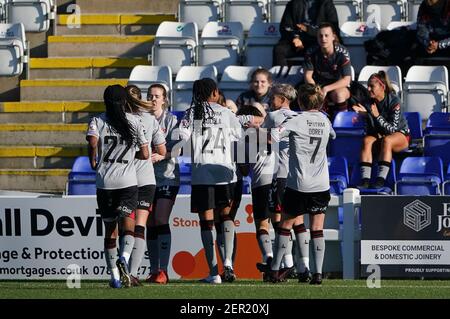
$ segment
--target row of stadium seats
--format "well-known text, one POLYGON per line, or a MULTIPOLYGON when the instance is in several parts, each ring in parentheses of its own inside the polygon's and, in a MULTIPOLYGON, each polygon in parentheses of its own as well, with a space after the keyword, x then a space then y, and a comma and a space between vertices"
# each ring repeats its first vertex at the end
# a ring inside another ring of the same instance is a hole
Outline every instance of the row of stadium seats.
MULTIPOLYGON (((436 156, 424 157, 408 157, 404 159, 397 175, 396 164, 395 160, 392 161, 385 187, 374 189, 360 189, 361 195, 387 194, 406 195, 450 195, 450 165, 448 165, 445 177, 443 169, 444 165, 440 157, 436 156)), ((328 163, 330 178, 330 193, 337 195, 342 195, 344 190, 349 187, 357 187, 361 182, 360 165, 353 166, 351 177, 349 177, 349 167, 346 158, 342 156, 332 156, 328 158, 328 163)), ((90 167, 88 157, 83 156, 76 159, 69 175, 66 190, 66 194, 71 195, 96 195, 95 176, 95 172, 90 167)), ((191 190, 190 177, 190 161, 184 161, 180 156, 180 189, 179 194, 190 194, 191 190)), ((251 191, 250 186, 251 181, 249 177, 244 177, 243 193, 248 195, 251 191)), ((377 168, 376 162, 372 170, 372 182, 376 180, 377 168)))
MULTIPOLYGON (((245 1, 239 0, 179 0, 179 20, 182 22, 196 22, 201 31, 208 21, 221 21, 226 22, 241 21, 245 31, 249 30, 253 22, 280 22, 288 0, 249 0, 245 1)), ((341 25, 348 21, 374 21, 378 23, 382 29, 386 29, 389 23, 395 21, 416 21, 418 9, 422 0, 333 0, 337 12, 339 24, 341 25)))
POLYGON ((26 32, 45 32, 49 30, 51 21, 55 19, 56 15, 56 0, 0 0, 0 23, 4 22, 9 24, 22 23, 24 26, 26 32))
MULTIPOLYGON (((181 66, 192 65, 209 65, 214 64, 221 75, 227 65, 261 66, 269 69, 273 64, 273 49, 281 37, 279 29, 279 23, 273 23, 255 22, 251 24, 248 33, 245 37, 242 22, 218 22, 214 21, 206 23, 199 39, 198 26, 196 22, 166 22, 160 24, 157 30, 152 51, 152 63, 156 66, 168 65, 172 68, 172 72, 176 74, 181 66)), ((358 74, 366 64, 366 52, 364 46, 364 42, 375 37, 380 30, 380 26, 376 23, 372 24, 365 22, 345 22, 341 28, 341 34, 344 44, 348 48, 353 66, 358 74)), ((406 25, 413 28, 412 22, 394 22, 390 28, 394 29, 406 25)))
MULTIPOLYGON (((191 100, 191 92, 193 82, 203 77, 209 77, 218 81, 219 87, 229 99, 236 100, 237 96, 244 91, 250 81, 250 76, 257 66, 237 66, 231 65, 225 68, 219 82, 219 75, 217 69, 213 64, 209 66, 182 66, 177 74, 174 82, 172 82, 172 69, 168 66, 137 66, 132 70, 129 80, 129 84, 134 84, 141 88, 145 97, 147 89, 153 82, 162 83, 167 87, 174 111, 183 111, 189 107, 191 100)), ((426 120, 434 112, 447 111, 450 98, 450 88, 447 68, 443 66, 412 66, 407 73, 404 83, 400 68, 396 66, 365 66, 361 71, 357 81, 366 86, 371 74, 383 70, 387 73, 397 93, 403 102, 405 112, 419 112, 422 120, 426 120)), ((276 66, 269 69, 275 82, 284 83, 295 85, 303 80, 303 70, 301 66, 284 67, 276 66)))
POLYGON ((23 23, 9 24, 4 24, 0 23, 0 76, 15 76, 19 75, 23 72, 25 63, 28 63, 28 45, 25 34, 25 29, 23 23))
MULTIPOLYGON (((411 136, 412 140, 411 149, 416 147, 421 143, 424 156, 438 156, 442 158, 444 165, 450 164, 450 153, 448 150, 450 146, 450 113, 435 112, 428 118, 425 129, 422 132, 422 121, 419 112, 406 112, 404 113, 411 131, 411 136)), ((358 163, 363 139, 365 132, 365 120, 354 112, 339 112, 333 122, 333 127, 337 135, 336 139, 330 142, 329 156, 346 156, 349 166, 353 166, 358 163)), ((420 149, 418 153, 423 153, 420 149)))

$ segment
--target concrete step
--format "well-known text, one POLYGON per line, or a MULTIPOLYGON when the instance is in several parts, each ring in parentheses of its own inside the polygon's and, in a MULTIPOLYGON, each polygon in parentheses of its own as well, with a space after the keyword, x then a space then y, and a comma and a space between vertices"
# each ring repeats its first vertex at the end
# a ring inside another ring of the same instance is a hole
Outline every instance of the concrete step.
POLYGON ((71 169, 74 159, 79 156, 87 155, 87 146, 24 146, 20 147, 16 146, 0 146, 0 169, 4 169, 8 168, 10 169, 51 168, 62 168, 71 169))
POLYGON ((91 80, 22 80, 20 83, 20 87, 21 101, 61 101, 65 100, 76 101, 102 101, 105 88, 109 85, 119 84, 125 86, 127 85, 128 79, 93 79, 91 80))
POLYGON ((42 102, 10 102, 0 103, 0 123, 83 123, 87 123, 92 116, 104 111, 105 109, 103 102, 77 102, 65 101, 49 102, 44 101, 42 102))
POLYGON ((154 36, 152 35, 128 36, 93 35, 78 36, 48 36, 48 56, 51 57, 131 57, 146 58, 151 52, 154 36))
POLYGON ((56 34, 59 35, 148 35, 155 34, 160 23, 164 21, 176 21, 176 18, 174 14, 125 15, 125 14, 83 14, 79 15, 58 15, 57 19, 56 34))
POLYGON ((92 79, 115 78, 128 78, 133 67, 137 65, 148 65, 152 64, 147 59, 133 58, 87 58, 34 58, 30 59, 30 79, 92 79))
POLYGON ((67 181, 70 170, 68 169, 0 169, 0 189, 5 190, 11 190, 37 192, 63 193, 65 189, 65 185, 67 181))
POLYGON ((0 124, 0 140, 3 145, 25 146, 36 145, 46 145, 50 146, 57 145, 70 145, 81 146, 86 145, 85 135, 87 128, 87 124, 42 124, 20 123, 16 123, 14 124, 0 124))
POLYGON ((134 0, 130 1, 116 0, 77 0, 76 2, 82 14, 91 13, 167 13, 176 14, 178 7, 178 0, 134 0))

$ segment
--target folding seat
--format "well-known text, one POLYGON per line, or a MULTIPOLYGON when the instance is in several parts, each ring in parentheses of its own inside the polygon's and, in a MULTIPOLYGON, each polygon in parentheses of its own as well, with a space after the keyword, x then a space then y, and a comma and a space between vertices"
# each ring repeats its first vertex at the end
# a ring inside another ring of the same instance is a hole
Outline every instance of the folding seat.
POLYGON ((354 21, 363 21, 362 10, 362 0, 334 0, 334 5, 335 5, 338 17, 339 26, 342 26, 345 22, 354 21))
POLYGON ((196 24, 192 22, 185 23, 177 22, 171 22, 165 21, 160 24, 157 31, 152 49, 152 64, 155 66, 162 66, 166 65, 171 67, 173 73, 176 74, 181 66, 195 65, 196 61, 196 50, 198 43, 198 29, 196 24))
POLYGON ((346 158, 341 156, 332 156, 328 158, 328 163, 330 183, 330 193, 337 195, 342 195, 344 190, 347 188, 349 182, 348 165, 346 158))
POLYGON ((442 186, 443 190, 443 195, 450 195, 450 165, 448 165, 447 171, 445 176, 445 180, 442 186))
POLYGON ((394 22, 390 22, 387 27, 386 30, 392 30, 399 29, 403 27, 405 27, 410 30, 415 30, 417 29, 417 25, 415 21, 392 21, 394 22))
POLYGON ((416 65, 409 68, 403 87, 403 101, 405 106, 405 110, 409 112, 420 112, 422 119, 427 120, 432 112, 440 112, 447 108, 449 88, 448 69, 444 66, 420 66, 416 65))
POLYGON ((358 82, 362 84, 366 87, 369 79, 372 74, 381 71, 385 71, 389 78, 391 83, 397 94, 401 99, 402 95, 402 77, 401 70, 399 66, 383 66, 365 65, 361 70, 358 77, 358 82))
POLYGON ((267 20, 267 0, 224 0, 225 21, 228 22, 241 22, 243 27, 244 31, 249 31, 253 23, 259 22, 263 22, 267 20))
POLYGON ((88 156, 81 156, 76 158, 73 165, 68 177, 68 181, 66 184, 66 194, 71 195, 96 195, 96 171, 91 168, 88 156))
POLYGON ((208 22, 204 28, 200 39, 198 53, 198 65, 214 65, 217 67, 219 74, 222 74, 225 68, 229 65, 239 65, 241 58, 241 50, 243 46, 243 33, 242 24, 239 22, 230 22, 226 23, 218 22, 208 22))
POLYGON ((386 30, 389 23, 393 21, 407 21, 408 17, 408 0, 363 0, 363 9, 365 21, 369 22, 374 21, 380 25, 382 30, 386 30))
POLYGON ((188 156, 178 156, 178 161, 180 169, 180 187, 179 194, 191 194, 191 158, 188 156))
POLYGON ((351 63, 357 74, 366 65, 367 61, 367 54, 364 46, 364 42, 371 39, 375 37, 380 30, 380 26, 375 23, 370 24, 365 22, 346 22, 341 26, 340 33, 345 46, 349 51, 351 63))
POLYGON ((365 132, 365 119, 355 112, 338 112, 333 122, 333 127, 336 133, 336 139, 330 141, 329 148, 330 146, 330 156, 341 156, 346 157, 349 165, 352 166, 359 161, 360 153, 365 132))
POLYGON ((426 125, 424 132, 424 134, 428 135, 429 134, 450 134, 450 113, 437 112, 433 112, 428 119, 426 125))
POLYGON ((408 126, 410 130, 411 141, 410 143, 409 150, 413 152, 415 151, 422 152, 423 144, 422 120, 419 112, 404 112, 403 114, 407 120, 408 126))
POLYGON ((9 0, 6 5, 7 9, 7 19, 8 23, 24 23, 25 31, 30 32, 45 32, 49 30, 50 24, 50 20, 54 20, 56 15, 56 7, 53 1, 49 0, 9 0))
POLYGON ((25 63, 28 63, 27 46, 27 42, 26 42, 24 25, 20 22, 15 24, 0 24, 0 76, 15 76, 20 75, 23 71, 25 63))
POLYGON ((133 68, 128 81, 128 85, 132 84, 136 86, 141 89, 142 99, 146 100, 147 96, 147 91, 151 84, 157 83, 161 84, 165 87, 168 94, 169 101, 172 101, 172 72, 170 67, 166 66, 154 66, 138 65, 133 68))
POLYGON ((273 82, 276 83, 284 83, 293 85, 295 88, 299 83, 303 81, 304 77, 303 67, 298 65, 293 65, 291 66, 274 66, 268 70, 272 74, 273 82))
MULTIPOLYGON (((397 180, 396 177, 396 163, 394 159, 391 162, 391 166, 384 186, 380 188, 370 188, 366 189, 360 188, 360 195, 380 195, 393 194, 394 192, 395 184, 397 180)), ((353 166, 350 184, 352 187, 356 187, 361 184, 361 172, 359 162, 353 166)), ((374 157, 373 162, 373 167, 372 165, 370 184, 375 183, 377 177, 378 171, 378 159, 374 157)))
POLYGON ((190 107, 191 102, 192 98, 192 90, 194 81, 203 78, 211 78, 217 82, 217 68, 212 65, 208 66, 185 66, 181 67, 176 77, 174 85, 174 91, 173 93, 174 97, 172 105, 172 110, 179 111, 183 111, 190 107))
POLYGON ((279 23, 270 23, 256 22, 251 27, 245 43, 245 65, 250 66, 260 66, 268 69, 272 67, 273 63, 273 48, 278 42, 281 36, 279 30, 279 23))
POLYGON ((424 142, 424 156, 439 156, 446 167, 450 162, 450 134, 438 134, 432 133, 434 134, 428 134, 424 135, 423 144, 424 142))
POLYGON ((269 0, 269 8, 270 22, 275 23, 280 23, 286 6, 289 1, 290 0, 269 0))
POLYGON ((219 87, 224 94, 226 98, 235 101, 239 95, 248 89, 251 78, 251 74, 259 67, 243 66, 228 66, 224 71, 223 75, 219 83, 219 87))
POLYGON ((400 168, 397 181, 395 185, 395 194, 400 195, 441 195, 440 185, 443 181, 443 165, 442 160, 438 157, 430 157, 426 156, 424 157, 409 157, 404 160, 400 168))
POLYGON ((185 111, 173 111, 172 109, 171 113, 177 117, 177 122, 181 122, 179 121, 184 117, 185 113, 185 111))
POLYGON ((208 22, 217 21, 221 21, 222 16, 222 12, 223 0, 180 0, 178 12, 179 12, 179 22, 196 22, 199 31, 202 31, 204 27, 208 22))

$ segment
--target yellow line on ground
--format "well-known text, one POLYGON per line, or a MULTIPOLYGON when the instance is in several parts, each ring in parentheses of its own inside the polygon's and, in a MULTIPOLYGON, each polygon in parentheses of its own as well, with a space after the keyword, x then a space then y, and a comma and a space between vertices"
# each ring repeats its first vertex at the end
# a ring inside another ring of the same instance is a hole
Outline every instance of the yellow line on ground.
POLYGON ((120 58, 31 58, 30 63, 30 69, 62 69, 85 68, 131 68, 137 65, 150 65, 151 63, 146 59, 120 58))
POLYGON ((176 21, 176 19, 175 15, 122 15, 120 18, 120 23, 123 25, 134 25, 151 24, 149 25, 155 24, 159 24, 165 21, 176 21))
POLYGON ((82 25, 118 25, 120 24, 125 25, 134 24, 138 25, 149 24, 158 24, 164 21, 176 21, 175 15, 171 14, 159 14, 137 15, 106 14, 98 15, 100 14, 79 15, 80 19, 78 21, 74 19, 70 19, 71 15, 58 14, 58 24, 63 25, 79 23, 82 25))
POLYGON ((35 155, 35 147, 0 147, 0 158, 17 157, 34 157, 35 155))
POLYGON ((64 111, 64 102, 4 102, 2 111, 7 113, 20 112, 60 112, 64 111))
POLYGON ((104 102, 88 102, 73 102, 69 101, 65 102, 63 101, 59 102, 5 102, 0 105, 0 111, 6 113, 15 113, 54 112, 105 112, 104 102))
POLYGON ((150 42, 154 40, 155 36, 152 35, 148 36, 117 36, 94 35, 90 36, 48 36, 48 43, 141 43, 150 42))
POLYGON ((58 87, 71 87, 98 86, 105 87, 109 85, 119 84, 125 86, 127 85, 129 79, 103 79, 83 80, 85 79, 79 80, 74 80, 57 79, 53 80, 20 80, 20 87, 41 87, 45 86, 58 87))
POLYGON ((24 170, 16 169, 18 170, 8 169, 0 169, 0 175, 12 175, 33 176, 67 176, 70 171, 70 169, 56 169, 48 170, 50 169, 38 170, 39 169, 33 170, 24 170))
POLYGON ((18 124, 0 124, 0 131, 64 131, 86 131, 87 128, 87 124, 45 124, 23 123, 18 124))

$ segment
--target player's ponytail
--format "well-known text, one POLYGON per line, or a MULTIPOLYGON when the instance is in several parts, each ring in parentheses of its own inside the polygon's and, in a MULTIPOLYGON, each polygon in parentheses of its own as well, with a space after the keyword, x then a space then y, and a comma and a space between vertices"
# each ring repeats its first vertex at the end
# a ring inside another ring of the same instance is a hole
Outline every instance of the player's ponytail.
POLYGON ((303 85, 299 87, 298 94, 298 102, 302 110, 308 111, 311 110, 319 110, 322 108, 324 100, 321 90, 320 86, 311 84, 303 84, 303 85))
POLYGON ((127 104, 127 94, 125 88, 120 85, 113 85, 107 87, 104 92, 104 102, 106 109, 106 121, 110 127, 112 131, 116 132, 122 137, 128 146, 134 145, 136 139, 135 136, 135 129, 128 120, 125 113, 125 108, 127 104))
POLYGON ((194 82, 193 87, 193 94, 190 108, 186 112, 189 119, 192 112, 194 121, 202 121, 202 128, 207 120, 214 117, 214 113, 208 101, 211 96, 216 89, 217 91, 217 85, 215 81, 209 78, 203 78, 194 82))

